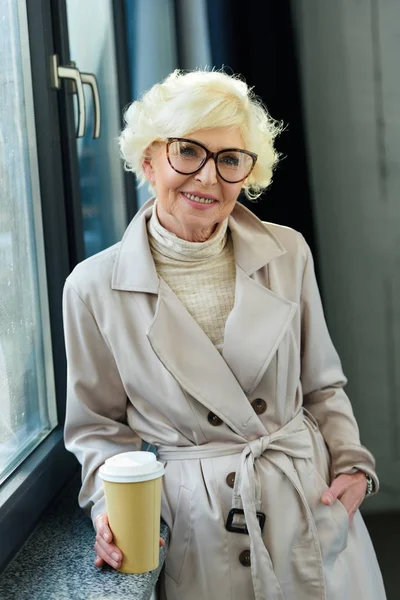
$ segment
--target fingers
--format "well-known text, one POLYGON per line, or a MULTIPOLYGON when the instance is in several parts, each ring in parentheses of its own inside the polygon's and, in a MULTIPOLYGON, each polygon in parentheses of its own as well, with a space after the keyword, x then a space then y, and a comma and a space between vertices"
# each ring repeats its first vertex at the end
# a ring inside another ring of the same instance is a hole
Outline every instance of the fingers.
POLYGON ((94 562, 94 566, 100 568, 104 565, 104 563, 103 559, 99 556, 97 555, 95 560, 94 562))
POLYGON ((366 480, 365 475, 361 472, 357 472, 349 475, 345 474, 339 475, 332 483, 331 487, 322 495, 321 500, 325 505, 331 505, 337 499, 341 502, 348 512, 350 524, 351 523, 357 510, 363 501, 366 489, 366 480))
MULTIPOLYGON (((120 568, 122 561, 122 554, 118 547, 114 544, 108 544, 98 533, 96 536, 96 541, 94 545, 94 549, 100 559, 101 559, 112 567, 116 569, 120 568)), ((95 562, 97 562, 97 558, 95 562)))
POLYGON ((104 562, 116 569, 120 568, 122 561, 122 554, 120 550, 116 545, 112 543, 113 535, 108 523, 108 518, 106 513, 100 515, 95 519, 96 535, 96 540, 94 545, 94 549, 97 554, 97 557, 94 564, 99 567, 103 566, 104 562))
MULTIPOLYGON (((97 567, 102 567, 106 563, 116 569, 120 568, 122 561, 122 552, 116 545, 112 543, 113 535, 108 523, 108 519, 107 514, 102 514, 95 519, 96 535, 96 540, 94 545, 94 549, 97 554, 94 564, 97 567)), ((165 542, 160 536, 159 545, 161 547, 165 546, 165 542)))
POLYGON ((322 503, 326 505, 331 505, 338 498, 342 495, 347 488, 351 482, 347 478, 350 476, 343 474, 335 478, 331 485, 329 489, 324 492, 321 498, 322 503))
MULTIPOLYGON (((122 560, 122 554, 118 547, 113 544, 108 544, 101 538, 98 540, 96 535, 96 542, 94 546, 97 556, 93 565, 99 568, 103 566, 105 562, 116 569, 120 568, 122 560)), ((161 547, 165 546, 165 542, 161 537, 159 540, 159 546, 161 547)))
POLYGON ((346 509, 349 515, 350 523, 351 523, 354 517, 357 510, 361 504, 365 495, 362 486, 355 484, 348 488, 344 494, 339 499, 346 509))
POLYGON ((95 525, 97 534, 101 536, 105 541, 110 543, 112 541, 113 537, 111 530, 108 523, 108 517, 106 513, 99 515, 95 520, 95 525))

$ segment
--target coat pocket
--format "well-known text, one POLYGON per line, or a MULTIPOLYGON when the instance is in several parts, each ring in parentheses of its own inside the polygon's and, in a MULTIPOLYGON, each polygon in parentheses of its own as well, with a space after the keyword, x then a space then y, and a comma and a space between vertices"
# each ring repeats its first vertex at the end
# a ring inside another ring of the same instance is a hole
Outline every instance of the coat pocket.
POLYGON ((172 578, 179 585, 186 558, 188 551, 192 528, 191 523, 191 507, 192 491, 182 486, 179 489, 174 521, 171 533, 171 538, 168 553, 166 559, 165 568, 166 574, 172 578))
POLYGON ((346 509, 340 500, 336 499, 331 506, 326 506, 322 504, 321 497, 324 492, 329 486, 316 469, 313 474, 319 502, 317 509, 314 513, 314 517, 318 531, 322 552, 325 558, 334 560, 347 546, 349 530, 349 516, 346 509))

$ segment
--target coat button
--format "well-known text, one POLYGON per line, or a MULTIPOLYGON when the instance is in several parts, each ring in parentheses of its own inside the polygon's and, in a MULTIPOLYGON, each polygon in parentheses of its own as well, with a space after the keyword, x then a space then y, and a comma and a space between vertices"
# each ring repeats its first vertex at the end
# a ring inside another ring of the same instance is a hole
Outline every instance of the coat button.
POLYGON ((239 558, 240 563, 244 566, 247 567, 251 566, 250 550, 245 550, 240 553, 239 558))
POLYGON ((208 420, 210 424, 214 426, 218 426, 222 424, 223 422, 218 416, 211 412, 209 412, 208 416, 208 420))
POLYGON ((267 407, 265 400, 261 399, 256 399, 251 403, 254 410, 257 415, 261 415, 262 414, 266 411, 267 407))
POLYGON ((232 472, 227 475, 226 480, 227 485, 231 488, 234 488, 235 478, 235 472, 232 472))

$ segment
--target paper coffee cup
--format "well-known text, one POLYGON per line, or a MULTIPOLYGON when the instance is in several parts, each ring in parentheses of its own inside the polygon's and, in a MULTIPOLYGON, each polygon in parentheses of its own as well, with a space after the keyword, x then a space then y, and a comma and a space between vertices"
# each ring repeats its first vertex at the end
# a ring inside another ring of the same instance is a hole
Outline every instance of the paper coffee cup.
POLYGON ((119 571, 127 573, 144 573, 157 568, 159 563, 160 516, 161 504, 161 480, 164 470, 162 463, 158 462, 152 452, 135 451, 119 454, 107 459, 104 464, 100 467, 99 474, 103 481, 109 524, 110 528, 113 533, 113 542, 121 549, 123 556, 122 564, 119 571))

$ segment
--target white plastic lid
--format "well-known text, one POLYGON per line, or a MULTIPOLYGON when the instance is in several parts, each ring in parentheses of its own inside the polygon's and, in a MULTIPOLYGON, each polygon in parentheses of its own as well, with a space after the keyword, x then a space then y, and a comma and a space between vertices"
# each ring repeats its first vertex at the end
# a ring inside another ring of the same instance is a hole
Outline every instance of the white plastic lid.
POLYGON ((157 461, 154 453, 142 451, 133 451, 131 452, 121 453, 107 459, 104 464, 100 467, 99 472, 101 479, 112 482, 122 482, 124 483, 145 481, 155 479, 164 475, 164 468, 163 464, 157 461))

